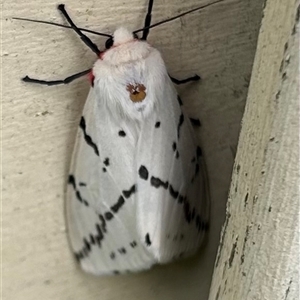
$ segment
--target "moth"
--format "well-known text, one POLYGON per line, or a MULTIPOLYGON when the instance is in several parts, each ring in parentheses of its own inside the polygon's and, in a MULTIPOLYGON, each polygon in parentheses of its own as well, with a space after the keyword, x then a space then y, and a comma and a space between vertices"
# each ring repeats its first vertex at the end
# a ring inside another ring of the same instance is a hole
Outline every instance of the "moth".
POLYGON ((65 7, 62 3, 58 8, 70 26, 35 20, 37 22, 72 28, 89 48, 98 56, 93 68, 68 77, 64 80, 48 81, 24 77, 23 81, 49 85, 66 84, 88 73, 91 86, 80 121, 68 179, 67 194, 67 227, 72 252, 84 271, 97 275, 117 274, 145 270, 156 264, 166 263, 194 254, 203 243, 209 227, 209 209, 210 205, 208 181, 202 152, 195 136, 195 125, 199 125, 199 121, 190 119, 173 84, 179 84, 200 80, 198 75, 182 80, 178 80, 169 76, 160 52, 146 41, 151 28, 180 17, 188 13, 221 1, 211 3, 155 24, 151 24, 153 0, 149 0, 148 9, 143 28, 132 32, 123 27, 117 29, 113 35, 99 33, 76 26, 66 11, 65 7), (100 50, 83 31, 108 36, 104 50, 100 50))

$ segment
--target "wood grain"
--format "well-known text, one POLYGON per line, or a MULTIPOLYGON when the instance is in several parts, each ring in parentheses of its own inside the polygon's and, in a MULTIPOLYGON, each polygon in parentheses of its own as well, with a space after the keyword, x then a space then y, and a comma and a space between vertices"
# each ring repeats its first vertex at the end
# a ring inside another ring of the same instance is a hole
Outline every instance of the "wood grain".
POLYGON ((233 299, 254 300, 296 300, 299 296, 299 1, 276 1, 266 1, 254 65, 238 148, 227 207, 227 214, 215 267, 209 300, 229 300, 233 299))

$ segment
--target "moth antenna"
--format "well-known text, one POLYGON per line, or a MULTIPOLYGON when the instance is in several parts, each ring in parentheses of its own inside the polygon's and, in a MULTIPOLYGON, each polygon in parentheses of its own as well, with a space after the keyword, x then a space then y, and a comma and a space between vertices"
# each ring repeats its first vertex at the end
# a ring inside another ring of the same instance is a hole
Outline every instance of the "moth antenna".
POLYGON ((78 34, 83 42, 98 56, 100 55, 100 51, 96 45, 84 34, 80 31, 80 30, 74 23, 68 14, 65 9, 65 5, 64 4, 60 4, 59 6, 58 4, 58 8, 64 16, 70 25, 73 30, 78 34))
POLYGON ((219 0, 214 2, 213 2, 190 10, 186 12, 182 13, 178 15, 162 21, 158 22, 146 27, 133 31, 133 33, 137 33, 142 31, 145 32, 145 30, 148 30, 155 27, 168 22, 172 21, 185 15, 207 7, 211 6, 220 2, 222 2, 225 0, 219 0))
POLYGON ((67 84, 91 72, 91 69, 89 69, 72 75, 62 80, 56 80, 50 81, 46 80, 42 80, 31 78, 27 76, 23 77, 22 79, 24 82, 33 83, 44 85, 52 86, 54 85, 67 84))
MULTIPOLYGON (((39 23, 51 25, 68 29, 72 29, 72 27, 70 26, 65 25, 53 22, 38 20, 37 20, 26 18, 13 17, 12 19, 16 20, 32 22, 37 23, 39 23)), ((112 37, 112 35, 107 34, 83 28, 78 28, 79 30, 90 33, 96 35, 107 37, 112 37)))
POLYGON ((153 0, 149 0, 148 7, 147 16, 146 14, 144 26, 143 35, 141 39, 142 40, 147 40, 147 36, 148 36, 150 29, 149 31, 149 27, 151 24, 151 20, 152 14, 151 16, 153 4, 153 0))

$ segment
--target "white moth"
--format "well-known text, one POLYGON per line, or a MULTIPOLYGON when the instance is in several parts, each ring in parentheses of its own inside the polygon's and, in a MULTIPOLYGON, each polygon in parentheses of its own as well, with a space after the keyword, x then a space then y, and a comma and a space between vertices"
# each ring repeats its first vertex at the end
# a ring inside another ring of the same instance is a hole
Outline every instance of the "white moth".
MULTIPOLYGON (((142 39, 138 39, 136 35, 124 28, 117 29, 107 43, 107 49, 101 52, 90 73, 92 85, 81 118, 71 165, 67 191, 67 222, 71 247, 83 270, 96 275, 114 274, 145 270, 158 263, 166 263, 195 253, 201 245, 208 229, 209 213, 209 194, 205 169, 202 154, 194 133, 194 129, 169 76, 160 53, 146 41, 150 26, 152 1, 150 1, 142 39)), ((93 50, 97 50, 90 40, 84 40, 82 32, 76 27, 67 14, 64 8, 61 4, 60 9, 72 27, 93 50)), ((45 82, 26 77, 25 81, 47 84, 68 83, 64 81, 45 82)), ((190 80, 199 79, 194 77, 190 80)))

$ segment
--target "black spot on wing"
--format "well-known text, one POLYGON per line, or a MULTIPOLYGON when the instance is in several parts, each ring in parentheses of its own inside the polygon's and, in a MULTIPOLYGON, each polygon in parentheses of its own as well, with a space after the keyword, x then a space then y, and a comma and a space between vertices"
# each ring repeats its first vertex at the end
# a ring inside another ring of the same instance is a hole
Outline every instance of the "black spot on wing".
POLYGON ((121 130, 118 132, 118 135, 121 137, 125 137, 126 135, 125 131, 121 130))
POLYGON ((159 121, 155 123, 155 128, 159 128, 160 126, 160 122, 159 121))
POLYGON ((101 241, 103 240, 104 236, 99 224, 96 224, 97 235, 95 237, 96 243, 97 243, 100 248, 101 246, 101 241))
POLYGON ((96 227, 97 233, 94 237, 91 233, 89 236, 89 242, 87 238, 83 238, 83 246, 81 250, 77 252, 74 253, 76 259, 79 261, 84 258, 88 256, 91 250, 93 245, 97 244, 100 248, 101 246, 101 242, 103 238, 104 237, 100 228, 99 224, 96 224, 96 227))
POLYGON ((99 153, 97 145, 94 143, 91 137, 91 136, 88 135, 86 131, 86 123, 84 118, 82 115, 80 122, 80 128, 83 130, 84 138, 87 144, 93 148, 96 155, 99 156, 99 153))
POLYGON ((185 201, 183 205, 184 209, 184 213, 186 221, 189 223, 191 223, 191 218, 190 203, 189 205, 188 201, 185 201))
POLYGON ((182 196, 184 195, 179 195, 178 199, 178 203, 181 204, 186 200, 186 197, 182 196))
POLYGON ((200 216, 201 215, 197 215, 195 219, 196 226, 199 232, 205 230, 203 231, 207 231, 208 229, 208 222, 204 222, 200 216))
POLYGON ((82 252, 74 252, 75 259, 79 262, 80 260, 84 258, 82 254, 80 253, 82 252))
POLYGON ((102 170, 104 173, 107 172, 107 169, 104 167, 103 166, 102 170))
POLYGON ((134 248, 138 245, 137 244, 136 241, 132 241, 130 244, 131 247, 134 248))
POLYGON ((180 106, 184 105, 183 104, 181 99, 179 95, 177 95, 177 99, 180 106))
MULTIPOLYGON (((200 224, 199 221, 200 216, 198 215, 197 215, 195 207, 191 207, 191 205, 189 202, 187 197, 183 195, 182 196, 178 190, 177 192, 173 186, 174 185, 169 184, 168 181, 165 182, 160 179, 156 177, 152 176, 150 180, 152 186, 158 188, 162 187, 168 190, 172 198, 173 198, 178 201, 178 204, 183 204, 183 211, 184 217, 187 223, 190 224, 195 220, 196 226, 199 232, 204 230, 205 231, 209 230, 208 229, 208 222, 205 222, 201 220, 200 224)), ((195 172, 199 172, 199 166, 197 162, 195 169, 196 168, 195 172)))
POLYGON ((87 183, 79 182, 79 186, 86 186, 86 184, 87 183))
POLYGON ((202 157, 202 150, 198 145, 196 149, 196 153, 197 161, 195 157, 193 157, 192 161, 190 162, 195 163, 195 169, 194 174, 191 180, 191 184, 192 182, 193 184, 195 179, 199 173, 200 168, 199 161, 200 157, 202 157))
POLYGON ((184 116, 182 112, 179 118, 179 121, 177 129, 177 135, 179 139, 180 136, 180 130, 182 125, 184 121, 184 116))
POLYGON ((106 212, 105 211, 104 216, 107 221, 111 220, 114 216, 111 212, 106 212))
POLYGON ((170 183, 169 187, 169 191, 171 196, 175 199, 177 199, 177 198, 179 194, 179 192, 174 190, 174 189, 170 183))
POLYGON ((82 198, 80 191, 77 189, 76 182, 74 175, 70 174, 68 180, 68 184, 72 185, 74 189, 76 197, 77 200, 82 203, 86 206, 89 206, 88 200, 87 202, 86 200, 82 198))
POLYGON ((112 207, 111 205, 111 210, 115 213, 117 213, 121 207, 122 207, 125 202, 125 200, 123 196, 120 196, 117 202, 118 203, 115 203, 112 207))
POLYGON ((91 233, 90 236, 90 242, 93 246, 95 243, 95 239, 93 235, 91 233))
POLYGON ((169 185, 168 181, 164 182, 160 179, 156 177, 152 176, 150 180, 152 186, 156 187, 157 188, 161 187, 161 186, 165 188, 166 189, 167 189, 169 185))
POLYGON ((106 232, 107 231, 106 226, 106 222, 104 216, 103 218, 103 214, 102 216, 100 213, 99 218, 101 222, 101 228, 103 232, 106 232))
POLYGON ((84 238, 83 240, 85 247, 89 253, 90 249, 91 251, 91 246, 89 242, 84 238))
POLYGON ((139 175, 142 179, 147 180, 149 175, 149 173, 146 167, 142 165, 141 165, 138 172, 139 172, 139 175))
POLYGON ((126 250, 123 246, 122 248, 118 249, 118 252, 121 254, 126 254, 127 251, 126 250))
POLYGON ((128 190, 126 190, 122 191, 122 194, 126 197, 124 198, 129 198, 130 196, 136 192, 136 185, 134 185, 128 190))
POLYGON ((173 151, 176 151, 177 147, 177 146, 176 142, 173 142, 172 147, 173 151))
POLYGON ((197 155, 197 159, 198 158, 202 156, 202 150, 198 145, 196 151, 197 155))
POLYGON ((109 166, 110 162, 109 163, 109 158, 105 158, 104 162, 103 162, 105 166, 109 166))
POLYGON ((76 183, 75 178, 71 173, 68 178, 68 183, 72 185, 75 190, 76 188, 76 183))
MULTIPOLYGON (((117 255, 124 255, 129 251, 124 247, 120 247, 122 248, 117 249, 117 251, 113 251, 110 253, 110 257, 113 261, 115 259, 117 255)), ((133 248, 137 247, 137 243, 134 239, 133 241, 128 244, 130 245, 132 249, 133 248)), ((130 272, 128 269, 127 272, 130 272)))
POLYGON ((151 242, 149 233, 147 233, 145 237, 145 242, 147 246, 151 246, 151 242))
POLYGON ((176 142, 173 142, 172 147, 172 148, 175 153, 175 156, 178 160, 179 156, 179 151, 177 150, 177 146, 176 142))

